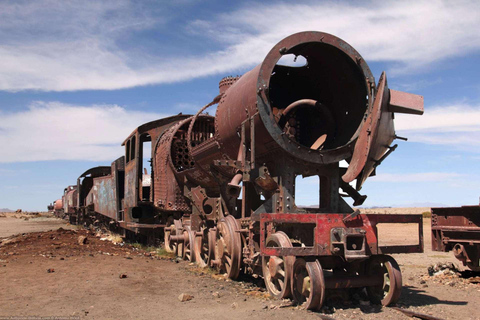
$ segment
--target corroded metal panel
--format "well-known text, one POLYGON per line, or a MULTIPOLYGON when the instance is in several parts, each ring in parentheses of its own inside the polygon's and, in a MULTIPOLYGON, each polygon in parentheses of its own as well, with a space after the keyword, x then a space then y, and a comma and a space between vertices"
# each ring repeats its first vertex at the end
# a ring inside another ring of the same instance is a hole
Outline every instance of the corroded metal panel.
POLYGON ((154 180, 154 197, 155 201, 154 205, 164 210, 171 211, 190 211, 190 208, 186 202, 182 190, 179 185, 171 164, 171 145, 174 134, 178 129, 181 123, 178 123, 170 128, 164 133, 155 149, 154 168, 155 177, 154 180))
POLYGON ((137 206, 138 201, 137 197, 138 191, 138 180, 137 165, 136 161, 131 161, 125 165, 125 195, 124 199, 125 203, 125 208, 129 208, 137 206))
POLYGON ((464 206, 460 207, 431 208, 432 216, 431 224, 432 234, 432 250, 437 251, 447 251, 451 250, 453 245, 457 243, 472 244, 480 244, 480 206, 464 206))
POLYGON ((115 174, 113 173, 112 175, 103 177, 95 178, 93 187, 91 192, 93 197, 94 211, 106 216, 112 219, 117 219, 117 208, 116 187, 115 174))

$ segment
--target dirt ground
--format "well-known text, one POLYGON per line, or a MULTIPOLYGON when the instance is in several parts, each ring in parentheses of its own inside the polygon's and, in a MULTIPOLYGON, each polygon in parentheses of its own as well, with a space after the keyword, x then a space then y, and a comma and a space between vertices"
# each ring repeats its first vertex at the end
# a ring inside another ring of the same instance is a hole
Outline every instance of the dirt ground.
MULTIPOLYGON (((169 258, 161 252, 121 243, 115 244, 88 230, 76 230, 61 220, 46 216, 25 220, 24 216, 9 214, 0 218, 0 238, 4 238, 0 245, 0 319, 31 316, 44 317, 60 317, 74 319, 231 319, 319 319, 410 319, 392 308, 381 308, 357 297, 345 296, 343 304, 338 302, 338 292, 329 292, 326 306, 320 313, 310 312, 292 304, 288 301, 269 300, 261 281, 246 277, 241 281, 229 281, 209 270, 201 270, 186 262, 169 258), (178 301, 181 294, 192 295, 192 299, 184 302, 178 301), (87 243, 79 245, 79 236, 87 236, 87 243)), ((444 319, 479 319, 480 285, 475 274, 448 271, 439 275, 428 276, 428 267, 436 263, 440 265, 446 262, 458 263, 451 253, 432 252, 430 242, 430 219, 424 219, 425 253, 394 255, 402 270, 404 287, 398 307, 444 319)), ((403 241, 415 242, 415 229, 407 225, 398 225, 382 230, 391 244, 403 241)))
POLYGON ((65 221, 57 219, 48 213, 38 214, 40 213, 0 213, 0 238, 8 237, 19 233, 23 233, 47 231, 58 229, 60 227, 67 228, 71 228, 74 226, 66 226, 65 221))

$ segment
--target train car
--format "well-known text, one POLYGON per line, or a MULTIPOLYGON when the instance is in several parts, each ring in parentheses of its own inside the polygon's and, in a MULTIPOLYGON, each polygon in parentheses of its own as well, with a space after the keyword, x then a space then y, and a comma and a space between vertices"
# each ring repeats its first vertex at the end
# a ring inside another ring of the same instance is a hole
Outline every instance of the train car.
MULTIPOLYGON (((85 219, 89 219, 94 212, 92 207, 87 202, 87 196, 92 189, 93 185, 93 179, 99 177, 108 176, 111 172, 111 167, 105 166, 98 166, 87 170, 79 176, 77 180, 76 191, 76 205, 75 209, 73 213, 69 215, 70 222, 76 224, 82 224, 86 223, 85 219)), ((100 216, 104 212, 99 212, 100 216)))
POLYGON ((53 202, 53 211, 55 216, 61 218, 63 218, 64 214, 63 213, 63 204, 62 199, 58 199, 53 202))
POLYGON ((62 198, 63 210, 63 217, 69 219, 70 215, 74 215, 76 211, 77 203, 77 186, 75 185, 71 185, 64 189, 64 194, 62 198))
POLYGON ((455 257, 463 263, 463 265, 474 271, 480 272, 480 204, 473 206, 450 207, 434 208, 431 209, 432 250, 446 252, 452 251, 455 257))
POLYGON ((166 249, 202 266, 213 266, 234 280, 242 273, 262 276, 271 295, 278 298, 292 297, 299 303, 305 303, 308 310, 322 307, 326 289, 365 287, 373 301, 387 305, 399 300, 402 284, 401 274, 397 263, 388 253, 423 252, 422 215, 365 215, 354 209, 343 199, 350 196, 354 205, 361 205, 367 197, 358 193, 368 177, 376 174, 376 169, 398 146, 390 144, 397 138, 393 125, 394 113, 423 114, 423 97, 389 89, 384 72, 377 84, 367 64, 355 49, 339 38, 323 32, 302 32, 285 38, 272 48, 262 63, 242 76, 223 78, 219 85, 220 93, 193 116, 179 115, 146 123, 133 131, 123 143, 125 154, 99 175, 91 175, 88 189, 77 186, 79 196, 78 209, 82 217, 100 215, 110 220, 128 233, 139 234, 154 240, 163 235, 166 249), (419 228, 419 244, 406 246, 380 246, 377 229, 379 223, 417 223, 419 228), (316 177, 320 189, 317 208, 303 208, 296 205, 296 176, 316 177), (218 105, 214 117, 203 113, 212 105, 218 105), (284 63, 287 58, 304 60, 304 64, 284 63), (344 159, 348 166, 339 166, 344 159))

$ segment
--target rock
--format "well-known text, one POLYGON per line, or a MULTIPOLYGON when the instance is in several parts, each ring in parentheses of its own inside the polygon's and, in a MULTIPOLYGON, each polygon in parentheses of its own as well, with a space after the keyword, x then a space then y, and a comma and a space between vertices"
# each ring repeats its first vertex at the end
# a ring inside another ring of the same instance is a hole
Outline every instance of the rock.
POLYGON ((218 292, 213 292, 212 295, 216 298, 220 298, 220 293, 218 292))
POLYGON ((235 309, 238 307, 238 303, 234 302, 234 304, 233 302, 231 306, 234 310, 235 309))
POLYGON ((78 239, 78 243, 79 245, 83 245, 87 243, 88 243, 88 238, 85 236, 79 236, 78 239))
POLYGON ((119 275, 119 278, 122 279, 127 278, 127 275, 122 273, 122 274, 119 275))
POLYGON ((18 209, 14 212, 19 213, 23 212, 22 211, 22 209, 18 209))
POLYGON ((52 273, 56 271, 52 268, 48 268, 50 269, 47 269, 47 273, 52 273))
POLYGON ((194 297, 192 295, 184 293, 183 293, 178 296, 178 300, 181 302, 184 302, 192 300, 194 297))

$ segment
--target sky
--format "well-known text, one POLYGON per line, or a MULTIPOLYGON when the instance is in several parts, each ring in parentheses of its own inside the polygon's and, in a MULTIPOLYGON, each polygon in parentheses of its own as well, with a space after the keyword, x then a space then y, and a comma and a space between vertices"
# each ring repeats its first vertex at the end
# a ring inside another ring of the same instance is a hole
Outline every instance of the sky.
MULTIPOLYGON (((65 186, 76 183, 77 177, 90 167, 109 164, 125 152, 120 143, 137 127, 146 122, 179 113, 194 113, 218 94, 218 82, 225 76, 243 74, 261 62, 272 47, 283 38, 296 32, 313 30, 334 34, 352 45, 368 63, 376 80, 386 70, 389 88, 424 95, 425 112, 423 116, 397 115, 395 122, 397 135, 409 138, 407 142, 396 140, 399 146, 377 169, 377 176, 368 179, 360 192, 369 196, 363 206, 453 206, 478 204, 480 193, 480 34, 480 1, 294 1, 212 1, 208 0, 150 1, 58 1, 50 0, 28 1, 0 1, 0 208, 44 211, 49 203, 61 197, 65 186)), ((299 179, 297 185, 297 203, 311 206, 318 200, 311 181, 299 179)))

